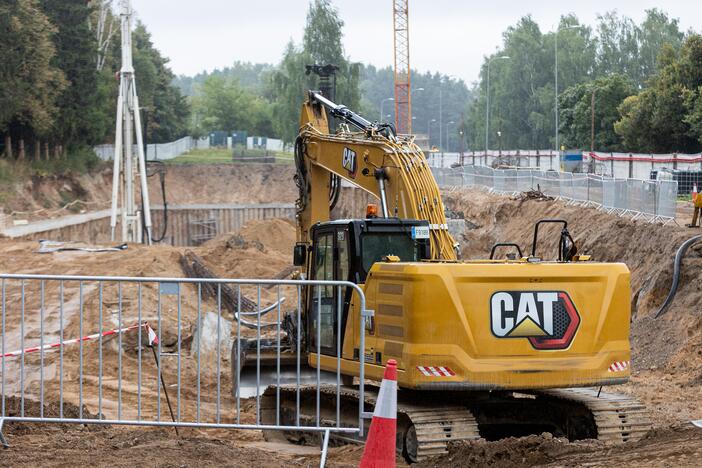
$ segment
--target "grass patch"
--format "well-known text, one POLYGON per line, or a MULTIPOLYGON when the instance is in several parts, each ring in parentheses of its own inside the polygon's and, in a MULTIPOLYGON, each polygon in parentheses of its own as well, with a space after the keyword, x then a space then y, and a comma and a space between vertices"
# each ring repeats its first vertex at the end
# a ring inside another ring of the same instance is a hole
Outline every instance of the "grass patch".
POLYGON ((258 149, 247 150, 242 147, 237 146, 233 150, 225 148, 196 149, 175 158, 164 161, 168 164, 181 164, 185 165, 190 164, 243 164, 251 162, 258 162, 254 159, 253 161, 244 161, 240 159, 233 159, 233 153, 239 158, 275 157, 275 163, 292 163, 293 157, 292 153, 267 151, 258 149))
POLYGON ((30 165, 33 175, 44 176, 52 175, 83 174, 90 172, 105 163, 99 159, 92 149, 88 147, 82 147, 73 151, 65 157, 55 160, 50 160, 30 161, 30 165))

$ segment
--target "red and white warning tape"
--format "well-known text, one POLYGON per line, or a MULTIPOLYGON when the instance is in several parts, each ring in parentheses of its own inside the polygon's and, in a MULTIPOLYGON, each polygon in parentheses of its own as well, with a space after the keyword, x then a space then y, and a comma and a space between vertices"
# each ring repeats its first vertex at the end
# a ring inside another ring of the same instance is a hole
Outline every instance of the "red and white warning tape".
POLYGON ((622 372, 627 370, 630 366, 630 361, 623 361, 621 362, 614 362, 609 366, 608 371, 611 372, 622 372))
POLYGON ((453 372, 450 368, 441 366, 436 367, 430 366, 417 366, 417 368, 424 376, 431 377, 451 377, 455 376, 455 372, 453 372))
POLYGON ((148 335, 148 342, 150 346, 158 344, 159 340, 156 334, 150 326, 146 322, 141 324, 137 324, 129 327, 118 329, 109 330, 104 332, 86 336, 79 338, 67 340, 60 342, 48 344, 43 346, 26 348, 22 350, 18 350, 6 353, 0 356, 1 358, 17 356, 30 353, 58 348, 67 345, 78 343, 84 341, 90 341, 99 339, 101 336, 103 337, 125 333, 143 327, 146 331, 148 335))

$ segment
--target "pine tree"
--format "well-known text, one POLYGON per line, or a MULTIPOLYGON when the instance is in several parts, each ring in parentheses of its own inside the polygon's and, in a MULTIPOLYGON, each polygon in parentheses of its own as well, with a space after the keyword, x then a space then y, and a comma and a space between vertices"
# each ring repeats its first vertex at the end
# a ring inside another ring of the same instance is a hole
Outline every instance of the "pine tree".
POLYGON ((77 2, 73 0, 42 0, 44 11, 57 29, 54 41, 57 51, 54 61, 55 65, 62 70, 68 82, 68 86, 61 94, 57 102, 60 109, 59 116, 52 129, 52 135, 56 143, 69 150, 79 146, 101 143, 110 125, 111 117, 105 113, 102 101, 108 97, 103 94, 98 84, 98 74, 96 60, 97 41, 91 29, 90 22, 93 11, 87 2, 77 2))
POLYGON ((4 136, 6 156, 12 155, 12 139, 37 138, 44 136, 50 129, 54 121, 57 110, 56 99, 66 85, 62 72, 52 64, 55 53, 52 37, 56 30, 40 8, 37 0, 6 0, 0 6, 0 132, 4 136))

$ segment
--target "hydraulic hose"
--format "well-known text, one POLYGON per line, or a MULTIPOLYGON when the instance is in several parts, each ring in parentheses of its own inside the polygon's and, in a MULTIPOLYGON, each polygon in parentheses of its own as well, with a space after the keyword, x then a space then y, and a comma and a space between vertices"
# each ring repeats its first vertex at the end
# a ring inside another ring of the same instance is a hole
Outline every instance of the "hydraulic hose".
POLYGON ((677 251, 674 262, 673 280, 671 288, 665 300, 655 315, 656 319, 665 314, 671 305, 677 292, 679 285, 682 264, 682 260, 689 248, 694 244, 702 239, 702 235, 697 235, 683 242, 677 251))

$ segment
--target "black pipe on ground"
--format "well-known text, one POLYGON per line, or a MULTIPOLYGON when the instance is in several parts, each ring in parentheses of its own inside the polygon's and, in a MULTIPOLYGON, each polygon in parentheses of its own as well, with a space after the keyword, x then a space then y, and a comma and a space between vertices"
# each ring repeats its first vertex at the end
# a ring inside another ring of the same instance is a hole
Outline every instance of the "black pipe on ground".
POLYGON ((678 289, 680 280, 682 260, 689 248, 694 244, 702 239, 702 235, 697 235, 685 241, 679 248, 676 254, 674 263, 673 280, 669 293, 665 300, 655 315, 656 319, 666 313, 670 306, 671 306, 678 289))

